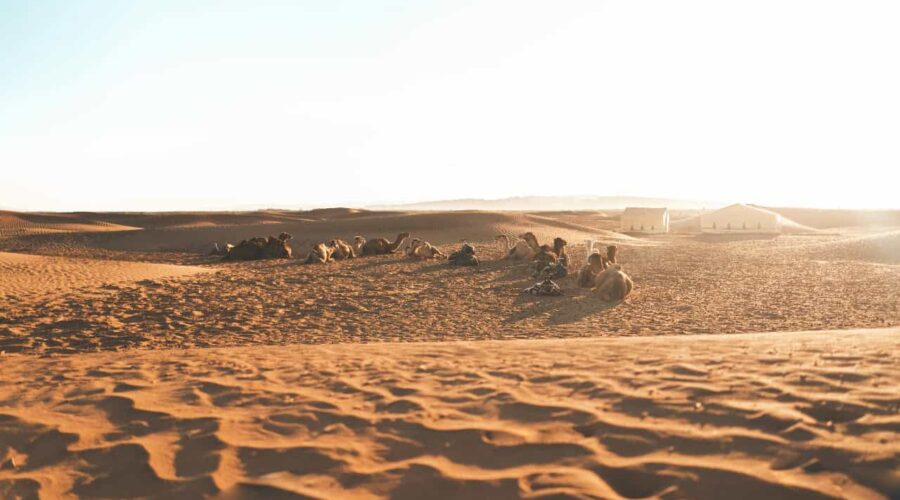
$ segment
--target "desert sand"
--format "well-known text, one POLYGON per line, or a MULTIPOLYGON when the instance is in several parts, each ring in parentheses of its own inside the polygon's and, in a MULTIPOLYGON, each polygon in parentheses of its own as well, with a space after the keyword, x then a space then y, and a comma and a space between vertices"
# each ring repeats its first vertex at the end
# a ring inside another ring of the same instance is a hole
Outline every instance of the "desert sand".
POLYGON ((897 224, 839 226, 794 212, 794 219, 818 228, 810 234, 640 237, 616 233, 616 218, 606 213, 372 212, 334 209, 308 212, 133 214, 2 214, 0 224, 0 497, 171 497, 471 498, 475 497, 678 498, 894 498, 900 496, 900 242, 897 224), (504 250, 492 237, 531 230, 544 242, 558 235, 567 239, 575 270, 585 261, 584 238, 620 246, 619 258, 635 281, 636 292, 622 303, 605 304, 575 285, 574 276, 561 280, 563 297, 530 297, 520 292, 532 282, 525 264, 501 260, 504 250), (395 254, 321 265, 301 265, 312 243, 357 235, 392 237, 407 230, 449 252, 469 240, 484 262, 479 268, 452 268, 442 261, 412 261, 395 254), (207 253, 213 244, 283 231, 292 232, 295 259, 224 263, 207 253))
POLYGON ((70 294, 77 289, 96 288, 123 282, 134 282, 195 274, 210 270, 196 266, 187 266, 107 260, 100 260, 56 257, 0 252, 0 298, 70 294))

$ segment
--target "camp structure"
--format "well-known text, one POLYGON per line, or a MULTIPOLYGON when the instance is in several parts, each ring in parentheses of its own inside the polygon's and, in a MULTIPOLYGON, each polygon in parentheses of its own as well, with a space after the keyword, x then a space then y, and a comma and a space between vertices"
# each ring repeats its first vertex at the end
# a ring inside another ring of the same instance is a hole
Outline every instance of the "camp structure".
POLYGON ((622 232, 647 233, 667 233, 669 229, 669 213, 667 208, 635 207, 627 207, 622 214, 620 227, 622 232))
POLYGON ((700 231, 706 233, 748 232, 753 233, 781 233, 784 220, 782 216, 775 212, 761 208, 742 204, 733 204, 712 212, 700 214, 700 231))

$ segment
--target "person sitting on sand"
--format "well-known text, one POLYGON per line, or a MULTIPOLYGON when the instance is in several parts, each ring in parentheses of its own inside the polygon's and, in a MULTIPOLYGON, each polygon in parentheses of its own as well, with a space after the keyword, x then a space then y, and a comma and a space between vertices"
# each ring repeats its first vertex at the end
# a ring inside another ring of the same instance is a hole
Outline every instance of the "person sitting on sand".
POLYGON ((451 265, 462 266, 479 266, 479 261, 475 254, 475 248, 468 243, 464 243, 461 249, 450 254, 448 260, 451 265))

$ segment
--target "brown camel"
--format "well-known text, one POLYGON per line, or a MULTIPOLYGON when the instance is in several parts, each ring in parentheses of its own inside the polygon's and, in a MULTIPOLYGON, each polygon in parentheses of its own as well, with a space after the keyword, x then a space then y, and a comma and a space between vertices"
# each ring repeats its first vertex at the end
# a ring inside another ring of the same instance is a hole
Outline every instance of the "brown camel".
POLYGON ((505 259, 512 259, 517 260, 532 259, 541 249, 536 237, 531 231, 521 235, 515 245, 511 245, 509 237, 505 234, 497 235, 496 240, 505 242, 505 259))
POLYGON ((608 267, 608 263, 607 258, 598 252, 593 252, 588 258, 588 265, 580 270, 578 278, 578 286, 584 288, 593 288, 596 284, 596 276, 608 267))
POLYGON ((333 261, 332 255, 334 248, 323 243, 318 243, 313 246, 304 262, 306 264, 320 263, 325 264, 333 261))
POLYGON ((292 251, 288 241, 293 237, 287 233, 281 233, 277 238, 270 236, 268 238, 256 237, 241 241, 237 246, 226 245, 226 248, 230 246, 222 260, 250 260, 284 258, 290 258, 292 255, 292 251))
POLYGON ((547 266, 554 265, 563 257, 567 258, 565 249, 567 242, 563 239, 558 237, 555 238, 553 247, 546 245, 542 245, 539 250, 533 258, 532 262, 535 272, 539 272, 547 267, 547 266))
POLYGON ((602 300, 606 302, 613 302, 623 300, 629 295, 633 288, 633 283, 631 279, 623 270, 622 265, 618 264, 611 264, 608 268, 597 275, 595 281, 596 285, 593 291, 602 300))
POLYGON ((276 238, 269 236, 262 251, 262 258, 266 259, 283 258, 290 258, 292 255, 292 250, 288 242, 293 237, 288 233, 283 232, 276 238))
POLYGON ((384 238, 376 238, 365 242, 362 247, 362 255, 382 255, 395 253, 406 239, 410 236, 406 231, 398 234, 395 241, 392 243, 384 238))
POLYGON ((353 246, 342 240, 338 239, 333 239, 330 243, 331 248, 333 249, 333 253, 332 257, 336 260, 350 259, 356 257, 356 253, 353 246))
POLYGON ((411 241, 409 246, 406 251, 407 256, 413 259, 418 259, 422 260, 429 259, 442 259, 447 257, 441 251, 428 242, 416 238, 411 241))
POLYGON ((367 240, 363 237, 358 235, 354 237, 353 249, 356 256, 362 256, 362 250, 367 240))
POLYGON ((608 245, 607 248, 607 259, 610 264, 614 264, 617 263, 617 255, 618 247, 615 245, 608 245))

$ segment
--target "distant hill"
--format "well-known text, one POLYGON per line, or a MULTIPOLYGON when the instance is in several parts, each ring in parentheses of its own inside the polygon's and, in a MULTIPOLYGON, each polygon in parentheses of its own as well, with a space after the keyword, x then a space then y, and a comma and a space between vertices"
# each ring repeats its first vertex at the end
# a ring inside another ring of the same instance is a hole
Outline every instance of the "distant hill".
POLYGON ((680 210, 713 209, 722 207, 726 203, 716 202, 661 198, 622 196, 583 197, 555 196, 529 196, 497 199, 463 199, 425 202, 395 205, 385 205, 366 207, 373 210, 453 211, 458 210, 515 211, 599 210, 608 210, 623 209, 628 206, 641 206, 664 207, 680 210))

